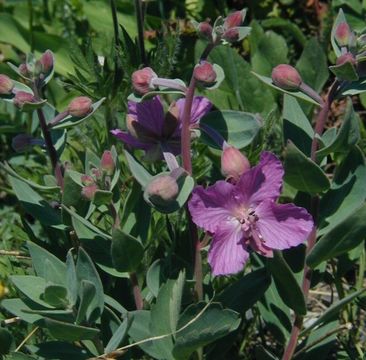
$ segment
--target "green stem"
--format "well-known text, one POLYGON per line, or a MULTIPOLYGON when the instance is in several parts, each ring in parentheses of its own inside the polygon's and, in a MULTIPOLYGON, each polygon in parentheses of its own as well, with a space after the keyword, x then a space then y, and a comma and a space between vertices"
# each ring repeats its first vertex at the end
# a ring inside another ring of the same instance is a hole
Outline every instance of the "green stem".
POLYGON ((29 38, 30 48, 30 52, 33 52, 34 50, 34 41, 33 22, 33 5, 32 0, 28 0, 29 18, 29 38))
POLYGON ((141 59, 141 62, 145 67, 148 66, 144 42, 144 20, 142 2, 141 0, 135 0, 135 7, 137 24, 138 38, 139 47, 141 59))

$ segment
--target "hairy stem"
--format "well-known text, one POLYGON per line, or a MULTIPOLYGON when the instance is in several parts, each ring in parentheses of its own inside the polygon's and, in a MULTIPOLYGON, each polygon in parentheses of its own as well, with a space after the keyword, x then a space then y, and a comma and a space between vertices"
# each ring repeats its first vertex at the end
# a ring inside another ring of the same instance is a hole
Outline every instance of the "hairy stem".
POLYGON ((135 5, 137 24, 138 36, 138 40, 141 59, 141 63, 145 66, 148 66, 144 42, 144 20, 142 2, 141 0, 135 0, 135 5))
MULTIPOLYGON (((311 159, 316 163, 316 153, 319 144, 318 140, 318 136, 321 136, 324 130, 325 124, 329 114, 330 107, 334 99, 339 86, 338 80, 335 80, 331 86, 322 108, 318 114, 316 120, 314 132, 314 135, 311 146, 311 159)), ((303 323, 303 316, 296 314, 289 341, 283 355, 282 360, 287 360, 292 359, 294 353, 297 345, 298 339, 303 323)), ((317 195, 312 198, 311 205, 311 210, 315 225, 309 237, 307 245, 306 256, 310 253, 316 242, 317 234, 316 228, 319 208, 319 196, 317 195)), ((311 283, 312 270, 305 262, 302 289, 304 296, 306 302, 307 300, 311 283)))

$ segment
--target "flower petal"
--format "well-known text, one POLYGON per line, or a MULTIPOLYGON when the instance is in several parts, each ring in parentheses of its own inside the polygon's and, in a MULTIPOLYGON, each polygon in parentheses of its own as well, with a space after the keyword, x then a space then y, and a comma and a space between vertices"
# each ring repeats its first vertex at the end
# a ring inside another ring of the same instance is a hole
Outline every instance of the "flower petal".
POLYGON ((243 233, 240 227, 240 223, 236 220, 228 220, 221 223, 217 231, 214 235, 209 251, 208 257, 208 261, 211 267, 213 275, 223 275, 234 274, 242 270, 249 256, 249 254, 242 241, 243 233))
POLYGON ((254 206, 265 200, 276 200, 279 196, 281 191, 284 172, 282 164, 276 156, 269 152, 262 152, 259 164, 245 172, 241 177, 236 186, 236 193, 241 198, 243 203, 248 206, 254 206))
POLYGON ((151 132, 161 137, 164 121, 164 111, 163 106, 161 102, 160 97, 156 96, 150 100, 148 100, 138 103, 131 101, 128 102, 128 115, 135 117, 140 124, 151 132))
POLYGON ((304 242, 308 237, 313 228, 314 225, 312 217, 304 208, 298 207, 293 204, 277 204, 272 201, 263 201, 255 210, 256 215, 258 216, 257 227, 266 247, 281 250, 296 246, 304 242))
MULTIPOLYGON (((192 107, 191 112, 191 116, 190 123, 193 124, 197 123, 200 119, 202 117, 208 113, 211 110, 212 104, 208 99, 202 96, 195 96, 193 99, 192 107)), ((179 109, 179 117, 181 121, 182 119, 183 111, 185 102, 185 98, 180 98, 176 103, 179 109)))
POLYGON ((192 219, 197 225, 212 233, 215 232, 216 228, 222 224, 219 224, 233 217, 232 213, 230 210, 232 205, 230 200, 232 196, 231 196, 234 186, 231 184, 224 181, 219 181, 206 189, 201 186, 196 187, 192 192, 192 196, 188 204, 192 219))
POLYGON ((146 150, 150 149, 151 146, 156 145, 154 144, 144 143, 139 141, 134 137, 126 132, 123 131, 119 129, 113 129, 115 130, 111 130, 111 133, 120 140, 126 144, 132 146, 132 147, 141 149, 146 150))

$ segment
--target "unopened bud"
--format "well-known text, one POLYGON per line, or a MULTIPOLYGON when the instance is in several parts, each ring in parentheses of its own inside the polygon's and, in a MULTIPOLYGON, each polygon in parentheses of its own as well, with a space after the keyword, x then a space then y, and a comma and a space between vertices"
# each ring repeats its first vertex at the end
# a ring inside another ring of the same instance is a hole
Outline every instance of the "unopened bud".
POLYGON ((348 62, 352 64, 352 65, 356 65, 356 59, 353 54, 349 53, 346 53, 337 58, 336 65, 342 65, 348 62))
POLYGON ((198 26, 197 31, 199 36, 207 40, 211 41, 212 39, 212 33, 213 29, 211 25, 207 22, 202 22, 198 24, 198 26))
POLYGON ((230 28, 223 33, 222 38, 228 42, 231 43, 235 42, 239 40, 239 30, 236 28, 230 28))
POLYGON ((14 84, 12 80, 7 76, 2 74, 0 74, 0 94, 2 95, 6 95, 11 94, 13 87, 14 89, 14 84))
POLYGON ((22 91, 18 91, 13 99, 13 101, 14 105, 21 109, 27 103, 35 103, 36 101, 35 97, 30 93, 22 91))
POLYGON ((175 179, 168 175, 162 175, 152 180, 148 185, 146 190, 148 195, 151 202, 157 204, 166 205, 167 203, 175 200, 179 193, 179 188, 177 183, 175 179))
POLYGON ((224 22, 224 27, 227 29, 231 29, 229 28, 241 26, 244 20, 244 18, 245 12, 241 11, 236 11, 227 16, 224 22))
POLYGON ((98 189, 98 186, 94 184, 95 185, 92 185, 86 186, 82 188, 82 197, 83 195, 86 199, 91 200, 94 198, 95 194, 98 189))
POLYGON ((107 150, 103 153, 101 160, 101 165, 100 163, 101 169, 101 170, 106 172, 108 176, 109 175, 112 175, 114 171, 115 167, 115 165, 113 157, 111 151, 107 150))
POLYGON ((340 22, 336 28, 335 33, 335 39, 338 44, 340 47, 347 46, 348 46, 351 35, 351 30, 349 26, 346 22, 340 22))
POLYGON ((212 64, 206 61, 202 61, 201 63, 195 66, 194 71, 194 76, 196 80, 203 84, 208 85, 209 85, 215 82, 217 75, 212 64))
POLYGON ((282 64, 275 67, 272 72, 272 80, 275 85, 285 90, 298 90, 302 83, 302 79, 300 75, 297 70, 293 67, 286 64, 282 64))
POLYGON ((68 111, 71 116, 78 117, 83 117, 90 113, 93 110, 92 105, 92 101, 89 97, 83 96, 79 96, 81 97, 77 97, 71 101, 68 107, 68 111))
POLYGON ((102 176, 102 172, 101 170, 97 168, 93 168, 91 171, 93 175, 94 175, 96 179, 100 179, 102 176))
POLYGON ((132 85, 135 92, 141 95, 143 95, 154 89, 155 88, 151 85, 151 81, 155 78, 157 78, 157 74, 149 67, 148 67, 143 68, 143 69, 135 71, 132 75, 132 85))
POLYGON ((245 172, 250 169, 250 164, 247 158, 236 148, 232 146, 228 145, 224 146, 221 158, 221 172, 225 177, 233 179, 234 181, 238 181, 241 175, 245 172))
POLYGON ((29 78, 30 76, 30 72, 28 67, 27 64, 23 63, 24 64, 19 65, 18 69, 20 74, 25 77, 29 78))
POLYGON ((40 61, 41 66, 42 70, 41 68, 42 73, 47 74, 52 70, 54 62, 54 57, 52 51, 48 50, 45 50, 47 51, 43 53, 39 61, 40 61))
POLYGON ((85 174, 81 176, 81 181, 83 185, 87 186, 94 185, 95 183, 94 178, 89 175, 85 175, 85 174))

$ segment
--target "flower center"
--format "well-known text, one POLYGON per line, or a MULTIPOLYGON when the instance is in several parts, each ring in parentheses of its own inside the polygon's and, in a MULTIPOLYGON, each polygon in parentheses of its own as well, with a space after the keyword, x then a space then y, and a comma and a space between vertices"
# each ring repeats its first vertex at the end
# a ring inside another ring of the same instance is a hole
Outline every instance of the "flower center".
POLYGON ((244 231, 247 237, 251 237, 252 229, 255 229, 256 227, 255 223, 258 221, 258 217, 256 214, 254 209, 250 208, 248 209, 241 209, 237 215, 237 218, 241 225, 242 230, 244 231))

